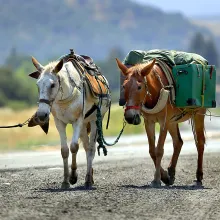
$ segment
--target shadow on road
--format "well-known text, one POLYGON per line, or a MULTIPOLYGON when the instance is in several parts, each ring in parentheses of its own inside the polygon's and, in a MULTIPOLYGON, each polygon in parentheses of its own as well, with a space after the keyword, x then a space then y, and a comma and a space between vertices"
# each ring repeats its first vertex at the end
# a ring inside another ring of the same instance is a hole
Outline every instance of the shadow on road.
POLYGON ((42 188, 38 190, 36 190, 34 191, 41 192, 50 192, 48 193, 55 192, 64 192, 79 191, 89 191, 98 189, 95 187, 89 187, 91 188, 85 187, 84 185, 82 186, 76 186, 78 187, 64 189, 60 188, 46 188, 44 189, 42 188))
POLYGON ((158 187, 154 187, 149 184, 147 185, 140 186, 134 185, 123 185, 118 187, 120 187, 130 189, 130 188, 137 189, 160 189, 158 190, 162 189, 165 190, 163 189, 170 190, 196 190, 211 189, 211 188, 206 187, 202 186, 188 185, 174 186, 176 185, 170 186, 164 186, 158 187))

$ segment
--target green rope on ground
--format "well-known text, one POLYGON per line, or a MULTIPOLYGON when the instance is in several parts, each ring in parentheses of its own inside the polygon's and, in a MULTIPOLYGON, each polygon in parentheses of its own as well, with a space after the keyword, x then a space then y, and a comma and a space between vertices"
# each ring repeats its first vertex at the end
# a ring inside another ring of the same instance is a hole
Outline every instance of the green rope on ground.
POLYGON ((102 117, 101 110, 99 106, 97 106, 97 115, 96 113, 97 118, 96 123, 98 135, 97 141, 99 145, 97 148, 98 150, 98 154, 100 157, 100 148, 104 149, 103 150, 103 153, 105 157, 107 154, 107 150, 105 146, 105 145, 110 146, 112 146, 116 144, 119 140, 123 132, 126 125, 126 122, 124 121, 122 130, 120 132, 118 136, 114 142, 110 144, 106 142, 103 135, 102 122, 102 117))

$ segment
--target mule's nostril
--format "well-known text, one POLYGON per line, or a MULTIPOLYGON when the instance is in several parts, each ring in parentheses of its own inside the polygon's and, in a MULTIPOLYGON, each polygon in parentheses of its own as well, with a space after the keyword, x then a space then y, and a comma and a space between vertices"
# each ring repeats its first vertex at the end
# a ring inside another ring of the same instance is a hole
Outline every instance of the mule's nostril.
POLYGON ((136 125, 140 124, 141 123, 141 119, 139 115, 137 114, 136 114, 133 119, 133 124, 136 125))
POLYGON ((49 117, 48 116, 47 112, 46 114, 45 112, 45 118, 49 117))

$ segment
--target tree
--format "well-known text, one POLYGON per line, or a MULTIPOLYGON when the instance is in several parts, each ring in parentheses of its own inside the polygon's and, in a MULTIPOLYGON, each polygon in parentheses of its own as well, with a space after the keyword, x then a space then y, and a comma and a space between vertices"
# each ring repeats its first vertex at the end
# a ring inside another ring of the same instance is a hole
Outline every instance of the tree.
POLYGON ((204 54, 205 49, 206 45, 206 42, 204 36, 199 32, 197 32, 193 37, 190 43, 189 49, 191 52, 199 54, 203 56, 204 54))
POLYGON ((114 48, 112 48, 109 53, 106 60, 97 62, 97 65, 100 66, 101 70, 103 74, 107 79, 109 83, 112 96, 112 101, 114 102, 118 102, 119 92, 120 74, 120 73, 116 64, 116 62, 115 58, 120 58, 118 59, 123 60, 125 56, 123 52, 120 48, 116 47, 114 48))
POLYGON ((28 78, 28 73, 32 72, 34 69, 33 65, 30 60, 26 61, 28 57, 18 54, 15 48, 13 48, 10 53, 8 57, 4 66, 0 67, 0 107, 6 106, 14 108, 21 108, 32 105, 36 104, 37 100, 37 89, 35 84, 36 82, 29 77, 28 78))
POLYGON ((19 89, 19 87, 16 82, 15 76, 10 68, 5 67, 1 67, 0 70, 0 105, 1 107, 6 105, 9 99, 14 99, 18 98, 17 95, 17 89, 19 89))
POLYGON ((15 70, 20 66, 22 62, 26 61, 31 58, 28 57, 17 53, 17 51, 15 47, 14 47, 10 50, 9 54, 10 55, 6 58, 5 63, 6 66, 13 70, 15 70))
POLYGON ((216 65, 217 68, 219 65, 219 56, 217 50, 217 48, 213 39, 212 38, 206 39, 205 38, 202 34, 198 32, 198 33, 195 34, 190 43, 189 50, 191 52, 196 53, 202 56, 206 59, 208 60, 209 64, 216 65))
POLYGON ((204 57, 208 59, 207 60, 209 61, 209 64, 216 65, 216 67, 219 67, 219 57, 215 44, 213 39, 209 39, 208 41, 207 39, 206 46, 204 52, 204 57))

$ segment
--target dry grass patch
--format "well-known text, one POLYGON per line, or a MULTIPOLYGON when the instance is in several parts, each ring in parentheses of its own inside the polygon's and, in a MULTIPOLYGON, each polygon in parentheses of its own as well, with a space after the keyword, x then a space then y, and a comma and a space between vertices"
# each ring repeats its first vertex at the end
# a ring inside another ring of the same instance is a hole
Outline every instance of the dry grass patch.
MULTIPOLYGON (((39 126, 28 128, 30 127, 25 126, 21 128, 0 129, 0 150, 1 152, 21 150, 36 150, 41 149, 48 150, 59 149, 59 135, 57 130, 55 126, 53 117, 51 115, 50 120, 50 127, 47 136, 39 126)), ((20 111, 16 111, 9 109, 0 109, 0 126, 7 125, 12 125, 22 123, 32 116, 36 112, 37 107, 33 107, 35 108, 25 109, 20 111)), ((105 137, 110 136, 117 136, 122 128, 123 124, 123 119, 124 111, 122 107, 118 106, 118 104, 113 104, 111 108, 111 114, 110 119, 109 128, 110 129, 106 130, 107 113, 104 119, 103 124, 103 131, 105 137)), ((141 125, 137 126, 127 125, 125 129, 123 134, 138 134, 144 132, 143 120, 141 125)), ((70 141, 72 132, 72 126, 68 125, 67 129, 68 141, 70 141)))

